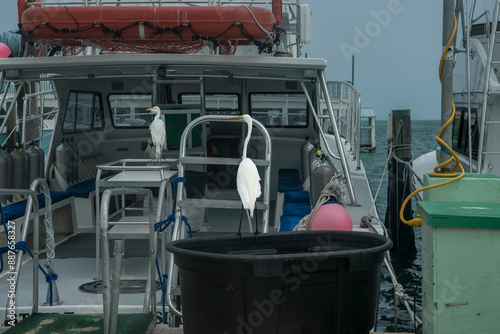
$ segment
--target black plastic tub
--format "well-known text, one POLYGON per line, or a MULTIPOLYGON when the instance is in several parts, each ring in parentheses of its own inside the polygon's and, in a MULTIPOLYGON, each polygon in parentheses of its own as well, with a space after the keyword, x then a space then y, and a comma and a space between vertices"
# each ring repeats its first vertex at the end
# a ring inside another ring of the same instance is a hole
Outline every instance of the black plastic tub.
POLYGON ((234 333, 239 334, 348 333, 359 334, 368 333, 374 326, 378 301, 380 280, 380 269, 385 251, 391 248, 392 243, 388 238, 370 233, 345 231, 306 231, 223 237, 210 237, 178 240, 167 245, 167 249, 174 254, 174 260, 179 269, 184 330, 185 334, 213 333, 218 334, 234 333))

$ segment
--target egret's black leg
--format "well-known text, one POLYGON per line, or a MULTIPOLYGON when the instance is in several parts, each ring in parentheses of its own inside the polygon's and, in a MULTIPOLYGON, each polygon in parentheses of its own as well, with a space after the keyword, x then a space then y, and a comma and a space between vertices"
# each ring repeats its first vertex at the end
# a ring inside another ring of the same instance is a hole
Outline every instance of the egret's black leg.
POLYGON ((259 230, 258 228, 259 224, 258 217, 258 212, 259 211, 255 210, 255 215, 256 219, 255 217, 256 223, 256 230, 255 235, 258 235, 259 234, 259 230))
POLYGON ((239 228, 237 234, 239 236, 241 236, 241 231, 242 221, 244 208, 242 208, 241 215, 240 214, 240 219, 239 228))

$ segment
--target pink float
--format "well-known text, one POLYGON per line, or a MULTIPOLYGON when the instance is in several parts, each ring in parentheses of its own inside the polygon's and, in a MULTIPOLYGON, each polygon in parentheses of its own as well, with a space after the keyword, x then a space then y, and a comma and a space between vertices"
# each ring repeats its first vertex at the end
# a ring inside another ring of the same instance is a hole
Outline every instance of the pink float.
POLYGON ((352 231, 353 228, 351 219, 349 215, 345 209, 341 205, 337 204, 329 203, 321 206, 317 211, 313 217, 311 224, 311 230, 337 230, 352 231))
POLYGON ((10 56, 11 52, 11 51, 7 45, 3 43, 0 43, 0 58, 8 58, 10 56))

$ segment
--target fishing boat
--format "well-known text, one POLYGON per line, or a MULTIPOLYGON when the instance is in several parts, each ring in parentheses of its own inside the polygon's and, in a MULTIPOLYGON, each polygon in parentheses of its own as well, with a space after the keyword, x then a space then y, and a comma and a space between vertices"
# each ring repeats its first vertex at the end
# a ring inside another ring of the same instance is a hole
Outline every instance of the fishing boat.
MULTIPOLYGON (((323 189, 333 183, 339 187, 332 204, 348 213, 348 230, 369 235, 384 235, 360 155, 360 93, 350 83, 329 81, 325 77, 326 60, 301 57, 301 45, 310 42, 310 9, 297 1, 281 2, 227 1, 155 1, 108 1, 63 3, 43 0, 19 2, 19 29, 28 55, 38 43, 44 46, 41 56, 0 59, 1 83, 12 87, 15 95, 5 104, 7 115, 21 109, 23 117, 8 135, 28 143, 41 137, 43 132, 29 122, 46 117, 43 99, 48 96, 57 109, 47 154, 37 160, 41 168, 28 167, 20 174, 20 161, 14 159, 13 178, 20 186, 0 189, 6 238, 1 239, 3 244, 15 239, 16 254, 5 252, 2 282, 12 275, 12 284, 0 285, 0 296, 9 297, 0 315, 7 325, 32 314, 104 315, 104 331, 115 332, 118 318, 124 314, 141 313, 152 314, 152 325, 188 328, 192 318, 185 320, 182 300, 178 272, 183 270, 164 246, 173 240, 216 238, 210 244, 224 243, 218 238, 237 235, 251 243, 266 235, 301 236, 292 231, 324 196, 323 189), (260 176, 259 188, 253 218, 243 216, 238 167, 248 156, 260 176), (149 125, 162 120, 165 138, 158 142, 149 125), (110 249, 114 249, 115 265, 110 264, 110 249), (39 291, 46 290, 47 298, 40 297, 39 291), (156 116, 148 109, 158 106, 156 116), (22 105, 14 103, 22 98, 27 102, 22 105)), ((375 270, 370 279, 376 290, 368 299, 376 306, 383 253, 390 245, 385 241, 377 261, 367 265, 375 270)), ((371 331, 376 317, 375 310, 368 312, 362 332, 371 331)), ((224 285, 225 291, 237 291, 237 281, 224 285)), ((257 252, 256 257, 268 254, 269 248, 257 252)), ((288 248, 302 241, 288 241, 288 248)), ((342 326, 356 326, 355 320, 342 326)))
MULTIPOLYGON (((500 156, 498 150, 498 132, 499 116, 496 105, 499 86, 497 66, 499 60, 498 55, 497 34, 490 31, 497 31, 498 22, 498 2, 494 1, 487 5, 473 3, 469 9, 462 3, 460 8, 461 12, 457 16, 458 28, 452 55, 455 62, 453 70, 453 101, 455 108, 455 112, 453 120, 445 134, 451 147, 459 158, 466 171, 473 173, 500 175, 498 167, 500 156)), ((415 172, 420 178, 438 164, 440 152, 447 156, 446 149, 439 144, 436 150, 416 158, 413 164, 415 172)), ((450 115, 443 115, 442 123, 446 122, 450 115)))
POLYGON ((498 219, 500 215, 500 205, 498 193, 500 189, 498 139, 499 114, 497 97, 499 90, 497 67, 500 61, 497 42, 500 1, 476 2, 445 0, 443 8, 443 51, 438 72, 442 81, 442 94, 441 127, 436 138, 437 149, 413 160, 413 171, 416 176, 414 184, 417 189, 403 202, 403 208, 410 197, 423 194, 417 205, 417 217, 405 220, 402 207, 400 213, 401 221, 411 226, 422 226, 422 295, 423 333, 444 333, 495 332, 498 326, 496 315, 487 313, 488 305, 496 303, 498 294, 496 280, 497 274, 491 272, 492 268, 498 268, 498 260, 489 256, 497 252, 496 248, 500 239, 498 219), (490 284, 486 288, 482 282, 490 284))

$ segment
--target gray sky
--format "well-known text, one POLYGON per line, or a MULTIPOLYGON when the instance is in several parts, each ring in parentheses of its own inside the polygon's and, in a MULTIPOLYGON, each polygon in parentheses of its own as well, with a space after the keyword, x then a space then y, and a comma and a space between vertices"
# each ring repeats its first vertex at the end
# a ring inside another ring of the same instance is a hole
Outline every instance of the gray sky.
MULTIPOLYGON (((355 85, 361 93, 363 107, 373 107, 378 119, 386 119, 389 112, 394 109, 412 109, 412 119, 440 119, 440 88, 438 69, 442 46, 442 1, 430 0, 301 0, 303 4, 308 3, 312 12, 312 43, 305 46, 303 52, 311 58, 324 58, 328 61, 327 80, 351 80, 351 55, 355 54, 355 85)), ((1 0, 0 32, 17 29, 17 3, 12 0, 1 0)))
POLYGON ((304 48, 304 52, 311 58, 324 58, 328 61, 327 80, 351 80, 351 55, 355 54, 355 71, 354 82, 361 94, 362 106, 373 107, 378 119, 386 119, 389 112, 394 109, 411 109, 411 119, 440 119, 440 86, 438 70, 442 47, 442 1, 428 0, 306 0, 302 3, 308 3, 312 12, 312 33, 313 41, 304 48))

